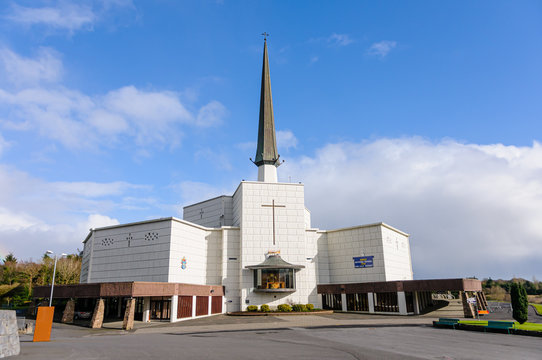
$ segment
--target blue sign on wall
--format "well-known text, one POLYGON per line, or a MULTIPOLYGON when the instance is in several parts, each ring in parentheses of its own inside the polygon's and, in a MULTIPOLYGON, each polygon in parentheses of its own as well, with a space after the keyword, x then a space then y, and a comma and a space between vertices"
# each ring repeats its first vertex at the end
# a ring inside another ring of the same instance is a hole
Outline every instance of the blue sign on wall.
POLYGON ((373 267, 373 260, 374 256, 365 256, 363 257, 353 257, 354 263, 354 267, 357 268, 364 268, 373 267))

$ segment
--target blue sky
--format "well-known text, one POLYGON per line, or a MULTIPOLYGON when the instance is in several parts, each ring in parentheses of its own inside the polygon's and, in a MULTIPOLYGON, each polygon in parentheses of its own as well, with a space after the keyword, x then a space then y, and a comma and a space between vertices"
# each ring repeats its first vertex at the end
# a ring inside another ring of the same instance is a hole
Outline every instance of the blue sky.
POLYGON ((542 255, 542 150, 540 144, 542 101, 542 5, 535 1, 362 2, 160 1, 99 0, 95 1, 3 1, 0 8, 0 188, 0 254, 13 251, 18 258, 37 258, 46 250, 75 251, 90 227, 168 216, 182 216, 182 206, 220 193, 232 194, 241 179, 255 179, 257 170, 247 158, 255 156, 263 31, 269 32, 269 51, 275 116, 280 155, 287 162, 278 169, 280 179, 306 183, 306 203, 313 215, 313 225, 324 229, 383 221, 410 233, 415 277, 542 277, 538 264, 542 255))

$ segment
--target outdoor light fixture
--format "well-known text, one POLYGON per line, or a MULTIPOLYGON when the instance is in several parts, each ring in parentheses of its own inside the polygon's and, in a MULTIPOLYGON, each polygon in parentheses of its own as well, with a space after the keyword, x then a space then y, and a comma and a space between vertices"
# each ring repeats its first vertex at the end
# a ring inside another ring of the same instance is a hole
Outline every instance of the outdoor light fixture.
MULTIPOLYGON (((49 306, 50 308, 52 306, 53 292, 55 279, 56 269, 58 258, 58 257, 56 254, 55 257, 53 275, 51 289, 51 293, 50 297, 49 306)), ((47 249, 46 254, 54 254, 54 252, 50 250, 48 250, 47 249)), ((68 254, 63 253, 59 255, 61 256, 60 257, 66 256, 68 254)))

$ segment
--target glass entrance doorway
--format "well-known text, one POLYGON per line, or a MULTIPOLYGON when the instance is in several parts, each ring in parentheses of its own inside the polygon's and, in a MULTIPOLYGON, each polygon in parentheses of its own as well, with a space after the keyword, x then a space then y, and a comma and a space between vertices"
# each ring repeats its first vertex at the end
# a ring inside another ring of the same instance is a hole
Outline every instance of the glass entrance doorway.
POLYGON ((150 305, 150 316, 151 320, 170 320, 170 309, 171 301, 169 298, 165 299, 155 299, 151 298, 150 305))

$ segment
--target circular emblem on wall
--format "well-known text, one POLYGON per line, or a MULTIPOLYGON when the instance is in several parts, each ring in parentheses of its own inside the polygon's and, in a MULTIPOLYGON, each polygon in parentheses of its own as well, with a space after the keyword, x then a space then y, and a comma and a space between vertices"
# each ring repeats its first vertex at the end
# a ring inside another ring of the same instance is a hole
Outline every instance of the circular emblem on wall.
POLYGON ((187 265, 187 262, 186 257, 183 257, 181 261, 181 269, 184 269, 182 270, 186 269, 187 265))

